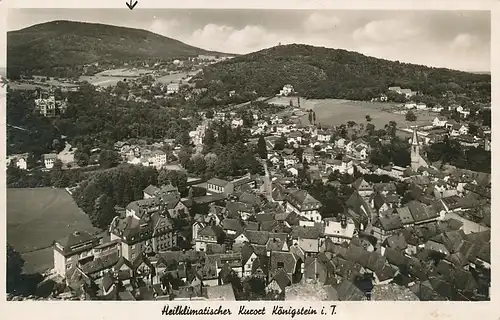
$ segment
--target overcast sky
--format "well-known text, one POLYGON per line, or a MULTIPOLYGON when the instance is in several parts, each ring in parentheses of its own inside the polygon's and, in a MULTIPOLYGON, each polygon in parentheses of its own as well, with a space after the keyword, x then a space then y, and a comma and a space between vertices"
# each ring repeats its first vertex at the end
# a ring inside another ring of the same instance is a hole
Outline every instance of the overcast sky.
POLYGON ((119 9, 14 9, 8 11, 7 26, 8 30, 16 30, 40 23, 55 20, 68 20, 94 22, 144 29, 185 42, 201 48, 231 53, 248 53, 279 44, 301 43, 356 51, 376 57, 440 67, 445 67, 468 71, 490 71, 490 11, 369 11, 351 10, 347 11, 331 10, 314 11, 306 10, 208 10, 136 9, 132 11, 119 9))

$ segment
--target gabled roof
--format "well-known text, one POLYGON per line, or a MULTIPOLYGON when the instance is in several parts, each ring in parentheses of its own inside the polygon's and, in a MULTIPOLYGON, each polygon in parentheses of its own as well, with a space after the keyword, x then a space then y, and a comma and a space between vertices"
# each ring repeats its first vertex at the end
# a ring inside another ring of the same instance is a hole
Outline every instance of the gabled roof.
POLYGON ((342 282, 334 286, 333 286, 337 292, 339 300, 340 301, 361 301, 366 299, 366 298, 363 292, 350 281, 348 280, 343 280, 342 282))
POLYGON ((287 273, 283 269, 279 269, 270 281, 271 284, 274 280, 276 282, 282 291, 288 286, 292 283, 290 278, 287 273))

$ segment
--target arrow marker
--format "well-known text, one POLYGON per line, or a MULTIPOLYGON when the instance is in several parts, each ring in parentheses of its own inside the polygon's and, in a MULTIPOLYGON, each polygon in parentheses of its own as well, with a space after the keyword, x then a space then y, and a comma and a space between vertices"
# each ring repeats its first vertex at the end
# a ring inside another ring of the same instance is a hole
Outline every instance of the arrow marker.
POLYGON ((136 1, 133 3, 132 4, 132 0, 128 1, 130 2, 126 2, 126 4, 130 10, 133 10, 136 5, 137 5, 138 1, 136 1))
POLYGON ((2 88, 6 86, 8 84, 8 80, 4 77, 2 76, 1 78, 2 88))

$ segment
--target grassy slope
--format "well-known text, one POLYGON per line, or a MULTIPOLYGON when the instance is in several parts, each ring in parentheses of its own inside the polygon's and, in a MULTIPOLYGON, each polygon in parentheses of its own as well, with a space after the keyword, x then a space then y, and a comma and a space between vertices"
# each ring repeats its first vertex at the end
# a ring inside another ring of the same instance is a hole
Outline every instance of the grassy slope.
POLYGON ((23 255, 26 262, 26 270, 31 271, 42 271, 53 266, 52 248, 44 249, 51 246, 54 241, 65 237, 72 232, 79 230, 85 230, 91 232, 98 231, 91 224, 86 214, 79 209, 71 197, 64 189, 42 188, 33 189, 7 189, 7 242, 23 255))

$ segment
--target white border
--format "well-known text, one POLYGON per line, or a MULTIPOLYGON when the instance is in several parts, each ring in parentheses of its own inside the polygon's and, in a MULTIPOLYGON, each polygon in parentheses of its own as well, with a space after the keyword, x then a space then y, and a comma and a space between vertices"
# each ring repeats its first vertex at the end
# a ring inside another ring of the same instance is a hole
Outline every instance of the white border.
MULTIPOLYGON (((500 242, 496 231, 498 204, 496 196, 492 202, 493 221, 492 244, 492 278, 491 301, 470 303, 463 302, 310 302, 279 303, 275 302, 245 302, 241 301, 228 303, 210 302, 168 303, 172 305, 180 304, 198 307, 223 305, 232 309, 234 318, 237 313, 238 306, 245 305, 254 307, 267 305, 267 317, 271 317, 270 309, 275 305, 292 306, 313 306, 320 309, 333 303, 338 305, 336 317, 340 319, 400 318, 413 319, 465 319, 478 318, 500 320, 500 309, 497 304, 500 300, 499 279, 496 266, 500 261, 500 250, 495 246, 500 242)), ((496 104, 500 101, 500 91, 493 90, 498 82, 500 34, 500 4, 496 1, 455 1, 451 0, 431 1, 424 0, 380 1, 338 1, 292 0, 285 1, 271 0, 235 1, 225 0, 184 0, 180 1, 162 0, 138 0, 138 4, 134 10, 157 8, 167 8, 262 9, 308 9, 358 9, 362 10, 373 9, 424 10, 492 10, 491 21, 491 56, 493 118, 500 117, 496 104)), ((161 311, 166 302, 144 302, 140 303, 108 302, 7 302, 0 300, 0 312, 1 316, 23 319, 33 318, 68 319, 83 319, 96 318, 101 319, 161 317, 161 311)), ((5 37, 7 8, 121 8, 128 10, 125 5, 125 0, 65 0, 0 0, 0 26, 1 36, 5 37)), ((6 230, 5 213, 5 170, 0 170, 2 189, 0 193, 0 200, 4 207, 1 220, 2 230, 6 230)), ((0 125, 2 137, 5 137, 5 102, 3 94, 0 103, 2 112, 0 125)), ((5 263, 1 263, 0 268, 2 275, 0 282, 0 292, 5 293, 5 263)), ((493 195, 496 188, 496 181, 500 181, 499 171, 492 165, 493 195)), ((5 139, 1 139, 1 165, 5 158, 5 139)), ((492 147, 493 155, 498 151, 497 141, 494 137, 492 147)), ((494 120, 491 127, 494 135, 499 125, 494 120)), ((5 257, 5 244, 1 243, 0 254, 5 257)), ((278 318, 291 319, 288 315, 278 318)), ((6 239, 5 232, 1 242, 6 239)), ((3 60, 0 65, 7 64, 3 60)))

